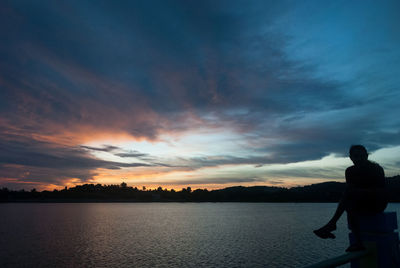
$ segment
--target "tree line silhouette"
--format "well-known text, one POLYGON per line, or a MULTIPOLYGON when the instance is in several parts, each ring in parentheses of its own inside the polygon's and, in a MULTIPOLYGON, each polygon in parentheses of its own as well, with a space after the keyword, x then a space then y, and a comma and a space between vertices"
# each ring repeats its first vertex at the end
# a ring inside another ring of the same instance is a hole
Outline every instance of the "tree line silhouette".
MULTIPOLYGON (((191 187, 184 188, 179 191, 163 189, 161 186, 156 189, 151 189, 132 187, 123 182, 119 185, 84 184, 69 188, 65 187, 63 190, 43 191, 37 191, 33 189, 29 191, 22 190, 16 191, 5 188, 0 189, 0 202, 337 202, 340 198, 345 188, 345 183, 337 182, 327 182, 298 187, 288 188, 279 187, 259 186, 246 187, 238 186, 215 190, 200 189, 192 190, 191 187)), ((400 175, 388 178, 387 177, 388 191, 389 202, 400 202, 400 175)))

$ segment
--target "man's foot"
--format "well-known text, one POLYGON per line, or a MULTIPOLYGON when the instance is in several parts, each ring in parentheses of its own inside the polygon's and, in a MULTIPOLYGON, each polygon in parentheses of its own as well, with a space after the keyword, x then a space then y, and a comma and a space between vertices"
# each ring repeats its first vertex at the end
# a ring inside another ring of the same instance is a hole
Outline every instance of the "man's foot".
POLYGON ((326 231, 331 232, 336 230, 337 228, 335 223, 329 223, 327 224, 320 229, 324 229, 326 231))
POLYGON ((361 251, 367 249, 360 243, 355 243, 357 244, 353 244, 349 246, 346 250, 346 252, 350 252, 361 251))
POLYGON ((321 228, 313 231, 317 236, 323 239, 325 239, 329 238, 334 239, 336 236, 332 233, 331 232, 335 230, 336 230, 336 224, 329 224, 329 223, 327 224, 321 228))
POLYGON ((332 239, 336 238, 336 236, 332 233, 323 229, 324 228, 321 228, 317 230, 312 231, 314 232, 314 234, 323 239, 331 238, 332 239))

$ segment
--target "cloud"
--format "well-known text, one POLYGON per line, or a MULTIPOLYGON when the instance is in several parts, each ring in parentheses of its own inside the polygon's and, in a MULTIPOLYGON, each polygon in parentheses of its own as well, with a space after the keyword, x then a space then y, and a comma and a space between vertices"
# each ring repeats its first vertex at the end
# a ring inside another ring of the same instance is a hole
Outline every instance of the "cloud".
POLYGON ((85 146, 81 145, 80 147, 88 150, 98 151, 107 152, 111 152, 115 150, 119 150, 120 148, 116 146, 109 145, 105 145, 102 147, 101 148, 89 146, 85 146))
POLYGON ((148 154, 142 153, 135 151, 134 152, 124 153, 118 153, 114 155, 125 158, 126 157, 131 158, 129 157, 136 158, 142 158, 148 156, 148 154))
POLYGON ((261 182, 265 182, 266 180, 267 179, 257 178, 248 178, 245 177, 241 178, 214 178, 192 179, 188 180, 170 181, 152 181, 151 183, 156 185, 158 184, 177 185, 202 185, 223 184, 221 185, 228 184, 232 184, 248 183, 261 182))
MULTIPOLYGON (((152 165, 144 163, 123 163, 110 161, 106 161, 96 158, 89 154, 86 150, 79 147, 62 147, 52 143, 37 141, 27 138, 24 140, 12 140, 10 139, 6 141, 0 140, 0 148, 3 148, 0 152, 0 176, 1 180, 13 178, 18 180, 13 182, 15 185, 19 180, 24 183, 30 183, 34 185, 41 185, 45 183, 55 185, 61 185, 73 178, 82 183, 91 181, 96 174, 95 170, 101 168, 112 170, 124 168, 141 167, 147 167, 152 165)), ((116 149, 111 146, 107 146, 105 149, 116 149)))
MULTIPOLYGON (((399 36, 392 26, 397 21, 395 3, 341 6, 333 3, 331 9, 317 1, 304 5, 287 1, 257 1, 245 7, 240 1, 205 1, 193 2, 177 1, 125 2, 116 4, 108 1, 89 3, 74 1, 59 6, 47 0, 33 4, 25 1, 0 3, 0 27, 4 41, 0 45, 0 143, 3 149, 0 155, 0 163, 8 169, 3 178, 26 179, 59 184, 72 178, 88 181, 99 168, 115 170, 143 167, 159 167, 192 170, 233 165, 252 165, 262 167, 269 164, 292 163, 316 159, 332 154, 344 155, 351 143, 363 143, 371 151, 399 145, 399 127, 398 84, 399 36), (189 152, 182 156, 163 156, 154 152, 127 150, 119 146, 120 141, 139 141, 162 142, 165 136, 177 141, 185 134, 200 129, 217 132, 227 130, 240 136, 234 151, 222 148, 218 154, 189 152), (115 162, 97 158, 94 153, 108 153, 124 159, 115 162), (29 173, 28 177, 18 172, 21 167, 29 173), (133 157, 137 163, 125 163, 133 157), (87 145, 99 140, 98 146, 87 145)), ((312 176, 322 173, 315 170, 304 170, 304 176, 312 176)))

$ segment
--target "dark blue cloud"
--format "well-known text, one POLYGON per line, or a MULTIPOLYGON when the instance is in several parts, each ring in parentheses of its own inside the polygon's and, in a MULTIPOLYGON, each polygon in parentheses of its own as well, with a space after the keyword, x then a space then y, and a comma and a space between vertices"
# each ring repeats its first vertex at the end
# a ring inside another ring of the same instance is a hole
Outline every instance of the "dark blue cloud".
MULTIPOLYGON (((218 161, 187 156, 186 163, 193 168, 241 163, 259 165, 274 163, 288 163, 320 158, 331 153, 343 155, 351 143, 365 143, 370 150, 399 145, 398 133, 400 124, 398 99, 400 44, 396 1, 355 3, 337 2, 325 5, 319 1, 255 1, 248 3, 241 1, 69 1, 65 3, 50 1, 5 1, 0 4, 0 29, 2 36, 0 47, 0 142, 10 152, 1 155, 2 163, 30 166, 43 169, 51 164, 59 168, 76 166, 82 169, 75 177, 89 178, 92 170, 99 167, 120 168, 130 164, 114 165, 89 156, 88 150, 113 152, 113 147, 78 147, 82 141, 78 136, 107 132, 128 133, 138 138, 156 140, 163 133, 179 132, 195 128, 214 126, 226 127, 244 135, 243 139, 258 144, 255 156, 242 157, 225 155, 218 161), (76 133, 69 144, 65 133, 76 133), (18 133, 22 134, 24 145, 18 144, 18 133), (197 117, 197 126, 188 117, 197 117), (58 148, 56 155, 52 150, 53 145, 58 148), (275 141, 266 143, 267 138, 275 141)), ((115 156, 151 159, 145 152, 115 152, 115 156)), ((157 156, 152 156, 150 164, 172 166, 157 160, 157 156)))

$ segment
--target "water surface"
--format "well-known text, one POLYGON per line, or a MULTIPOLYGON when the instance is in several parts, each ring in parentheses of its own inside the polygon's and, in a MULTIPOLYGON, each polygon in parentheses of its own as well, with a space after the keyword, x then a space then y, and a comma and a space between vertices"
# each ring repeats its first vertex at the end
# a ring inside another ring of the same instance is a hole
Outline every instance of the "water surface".
MULTIPOLYGON (((311 231, 324 224, 335 210, 336 204, 294 203, 102 203, 52 203, 48 204, 22 203, 0 204, 0 267, 7 267, 300 267, 342 254, 348 245, 347 230, 344 217, 338 224, 337 239, 322 240, 316 237, 311 231)), ((390 204, 388 210, 400 212, 400 204, 390 204)))

